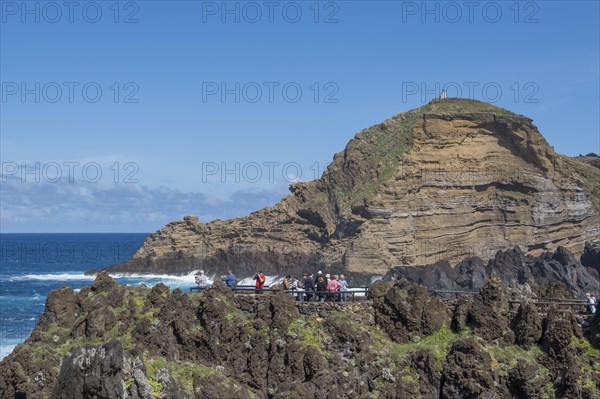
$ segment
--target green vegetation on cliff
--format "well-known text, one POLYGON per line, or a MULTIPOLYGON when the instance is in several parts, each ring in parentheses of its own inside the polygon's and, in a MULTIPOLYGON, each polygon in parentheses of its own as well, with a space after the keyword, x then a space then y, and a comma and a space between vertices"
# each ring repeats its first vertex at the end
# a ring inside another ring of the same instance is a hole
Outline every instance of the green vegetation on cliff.
POLYGON ((398 114, 379 124, 370 127, 360 132, 349 142, 344 151, 336 154, 332 162, 317 184, 318 190, 311 191, 311 195, 306 198, 306 208, 318 211, 328 208, 330 203, 335 205, 333 212, 349 215, 353 207, 361 206, 378 192, 383 184, 401 171, 403 156, 412 148, 413 131, 423 119, 425 114, 456 115, 487 113, 503 116, 519 116, 507 110, 485 102, 463 99, 437 99, 419 108, 398 114))
POLYGON ((541 398, 566 397, 563 393, 576 388, 584 395, 597 395, 600 390, 600 353, 565 316, 550 320, 543 331, 535 329, 536 321, 524 331, 517 329, 519 317, 539 317, 505 314, 507 295, 500 285, 488 285, 475 299, 461 303, 453 317, 444 304, 428 295, 424 287, 377 282, 372 288, 373 300, 344 304, 301 304, 300 309, 288 294, 237 296, 220 284, 202 294, 188 294, 159 285, 153 289, 117 286, 104 275, 92 290, 84 289, 78 294, 63 289, 52 296, 40 324, 32 336, 0 365, 1 399, 23 394, 30 398, 60 396, 63 390, 81 389, 82 398, 96 388, 111 398, 135 394, 143 398, 239 397, 244 398, 324 398, 334 391, 339 398, 392 398, 404 395, 417 398, 441 397, 454 398, 452 392, 470 392, 477 397, 486 393, 504 397, 522 395, 521 391, 538 392, 541 398), (527 347, 518 346, 514 338, 533 333, 539 342, 527 347), (94 388, 95 381, 105 381, 101 387, 94 388), (494 306, 488 308, 489 298, 495 298, 494 306), (572 374, 557 381, 567 371, 572 374))

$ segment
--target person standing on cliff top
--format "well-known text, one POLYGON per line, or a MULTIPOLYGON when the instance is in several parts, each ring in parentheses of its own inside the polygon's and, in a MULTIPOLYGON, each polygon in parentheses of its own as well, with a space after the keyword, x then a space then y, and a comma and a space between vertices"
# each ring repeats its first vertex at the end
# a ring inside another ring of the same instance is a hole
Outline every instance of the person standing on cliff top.
POLYGON ((229 288, 233 289, 235 288, 236 278, 232 271, 230 270, 229 269, 226 276, 222 276, 222 280, 229 288))
POLYGON ((208 277, 205 275, 203 270, 200 270, 195 276, 195 281, 200 291, 201 292, 207 288, 208 288, 208 277))
POLYGON ((447 94, 445 90, 446 89, 442 89, 440 98, 442 99, 446 99, 447 98, 447 94))

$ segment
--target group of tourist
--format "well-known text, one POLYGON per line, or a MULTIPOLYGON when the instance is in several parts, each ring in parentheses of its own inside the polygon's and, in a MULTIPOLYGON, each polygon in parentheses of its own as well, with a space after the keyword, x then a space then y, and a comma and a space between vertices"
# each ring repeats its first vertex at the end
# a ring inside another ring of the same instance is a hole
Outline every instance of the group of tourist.
POLYGON ((324 274, 319 270, 314 277, 312 273, 305 273, 301 281, 289 275, 284 278, 282 285, 284 290, 288 291, 295 296, 298 301, 313 301, 323 302, 327 301, 334 302, 346 302, 348 299, 348 284, 343 274, 337 275, 324 274))
MULTIPOLYGON (((320 270, 314 275, 311 273, 305 273, 302 280, 297 279, 289 275, 285 277, 282 283, 283 290, 290 292, 299 301, 314 301, 323 302, 327 301, 336 302, 346 302, 348 299, 348 285, 344 274, 337 275, 323 274, 320 270)), ((209 287, 209 280, 202 269, 195 274, 195 281, 198 287, 201 291, 209 287)), ((232 270, 228 270, 226 275, 221 276, 221 280, 231 289, 236 288, 236 278, 232 270)), ((256 290, 261 290, 265 288, 266 276, 261 272, 257 272, 253 278, 256 290)))

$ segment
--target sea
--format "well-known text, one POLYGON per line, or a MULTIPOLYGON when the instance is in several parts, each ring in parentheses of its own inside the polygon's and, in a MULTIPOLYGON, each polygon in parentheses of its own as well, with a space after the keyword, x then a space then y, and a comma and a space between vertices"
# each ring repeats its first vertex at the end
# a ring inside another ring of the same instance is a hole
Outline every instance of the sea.
MULTIPOLYGON (((113 264, 122 262, 132 257, 142 245, 149 234, 145 233, 74 233, 52 234, 30 233, 24 234, 0 233, 0 360, 10 354, 16 346, 28 338, 43 312, 47 296, 52 291, 66 286, 78 290, 93 283, 95 276, 84 272, 102 269, 113 264)), ((152 287, 159 283, 164 283, 172 290, 179 288, 186 291, 195 284, 196 269, 184 275, 145 274, 141 272, 136 274, 116 273, 109 274, 119 283, 134 286, 152 287)), ((266 286, 282 283, 283 276, 266 276, 266 286)), ((238 280, 238 285, 254 285, 253 279, 249 277, 238 280)), ((219 277, 209 275, 209 284, 219 277)))
MULTIPOLYGON (((103 268, 130 258, 142 245, 148 233, 94 234, 16 234, 2 233, 0 237, 0 360, 7 356, 20 343, 27 339, 43 312, 46 299, 50 292, 61 287, 67 286, 77 290, 92 283, 95 277, 83 273, 90 270, 103 268)), ((179 276, 148 274, 111 274, 120 283, 130 285, 145 285, 150 287, 162 282, 172 289, 179 288, 186 290, 194 284, 194 271, 186 275, 179 276)))

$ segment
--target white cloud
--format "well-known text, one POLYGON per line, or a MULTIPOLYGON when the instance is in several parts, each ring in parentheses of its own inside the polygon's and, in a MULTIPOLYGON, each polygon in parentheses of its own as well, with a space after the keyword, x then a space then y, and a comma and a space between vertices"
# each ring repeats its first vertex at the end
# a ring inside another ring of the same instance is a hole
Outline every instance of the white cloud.
POLYGON ((119 183, 110 185, 76 181, 72 183, 65 180, 57 183, 41 182, 22 183, 17 176, 9 176, 0 191, 0 225, 3 232, 84 232, 152 231, 175 219, 179 219, 186 215, 198 215, 203 222, 218 218, 223 219, 242 216, 260 208, 273 205, 287 193, 279 186, 272 189, 250 189, 234 191, 228 198, 220 198, 200 192, 185 192, 163 186, 156 188, 151 188, 138 184, 119 183))

